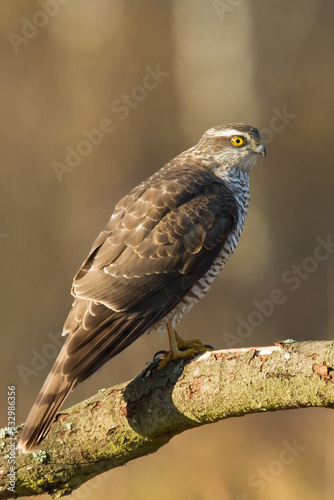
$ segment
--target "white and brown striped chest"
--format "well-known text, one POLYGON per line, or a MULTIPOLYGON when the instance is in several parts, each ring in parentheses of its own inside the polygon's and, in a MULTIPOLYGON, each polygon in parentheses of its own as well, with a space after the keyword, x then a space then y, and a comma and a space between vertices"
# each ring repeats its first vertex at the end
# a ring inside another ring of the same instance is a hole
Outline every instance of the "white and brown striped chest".
POLYGON ((235 175, 224 179, 229 187, 233 192, 239 207, 239 211, 238 220, 234 230, 228 237, 220 253, 206 274, 192 287, 188 293, 177 305, 174 309, 149 330, 165 333, 166 329, 166 323, 171 320, 174 327, 193 306, 198 301, 203 298, 210 288, 215 278, 224 266, 230 256, 235 251, 237 244, 242 232, 248 208, 250 196, 249 183, 249 173, 238 170, 235 175))

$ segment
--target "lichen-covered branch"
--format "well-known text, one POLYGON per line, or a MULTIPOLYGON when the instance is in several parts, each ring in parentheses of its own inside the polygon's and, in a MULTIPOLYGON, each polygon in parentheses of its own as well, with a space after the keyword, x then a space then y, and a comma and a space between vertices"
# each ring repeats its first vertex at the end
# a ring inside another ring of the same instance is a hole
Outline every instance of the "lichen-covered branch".
MULTIPOLYGON (((107 389, 59 414, 48 435, 37 453, 24 455, 14 450, 13 441, 3 429, 0 439, 0 498, 15 498, 21 496, 48 493, 58 497, 69 493, 91 478, 134 459, 156 451, 174 436, 187 429, 214 422, 225 418, 245 415, 250 413, 307 407, 319 407, 334 408, 334 341, 282 343, 269 347, 221 350, 208 352, 190 360, 181 360, 169 363, 161 372, 149 367, 132 381, 107 389), (9 477, 10 461, 14 456, 16 468, 9 477), (8 489, 10 477, 15 478, 15 491, 8 489)), ((19 439, 21 428, 13 438, 19 439)))

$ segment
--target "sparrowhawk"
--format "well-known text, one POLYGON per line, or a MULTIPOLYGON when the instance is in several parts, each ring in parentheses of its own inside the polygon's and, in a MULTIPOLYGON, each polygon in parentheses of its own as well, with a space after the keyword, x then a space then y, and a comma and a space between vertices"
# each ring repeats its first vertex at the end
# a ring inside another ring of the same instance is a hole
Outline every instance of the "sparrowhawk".
POLYGON ((170 350, 160 367, 171 359, 190 356, 205 349, 201 341, 185 341, 175 332, 175 327, 182 317, 207 292, 216 276, 235 249, 243 227, 249 202, 249 174, 259 155, 266 153, 259 131, 253 127, 238 123, 214 127, 205 132, 197 145, 182 153, 136 187, 118 203, 107 225, 95 241, 87 258, 74 278, 72 292, 75 299, 62 331, 67 338, 30 412, 19 443, 22 452, 29 452, 40 443, 48 431, 60 406, 71 390, 144 333, 155 330, 168 331, 170 350))

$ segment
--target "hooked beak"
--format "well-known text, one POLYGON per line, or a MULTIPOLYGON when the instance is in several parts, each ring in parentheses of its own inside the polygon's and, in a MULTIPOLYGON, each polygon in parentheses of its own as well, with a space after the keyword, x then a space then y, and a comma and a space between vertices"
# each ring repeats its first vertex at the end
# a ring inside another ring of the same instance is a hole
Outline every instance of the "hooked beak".
POLYGON ((263 143, 258 143, 253 149, 254 153, 258 154, 262 154, 265 158, 266 154, 266 149, 263 143))

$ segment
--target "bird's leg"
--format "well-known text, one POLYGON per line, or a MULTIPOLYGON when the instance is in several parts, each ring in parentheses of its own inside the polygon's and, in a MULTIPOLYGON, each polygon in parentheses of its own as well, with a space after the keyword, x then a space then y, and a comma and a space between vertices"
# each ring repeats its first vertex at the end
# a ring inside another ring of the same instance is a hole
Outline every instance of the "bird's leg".
POLYGON ((159 370, 165 366, 168 362, 172 360, 194 356, 196 354, 210 350, 211 349, 204 345, 200 339, 189 340, 189 341, 183 339, 177 332, 170 321, 166 324, 168 334, 170 346, 170 350, 159 364, 158 368, 159 370))
POLYGON ((204 351, 208 350, 201 340, 199 339, 186 340, 181 337, 175 329, 174 330, 174 334, 177 346, 179 350, 183 350, 191 348, 195 348, 197 350, 201 352, 206 352, 204 351))

